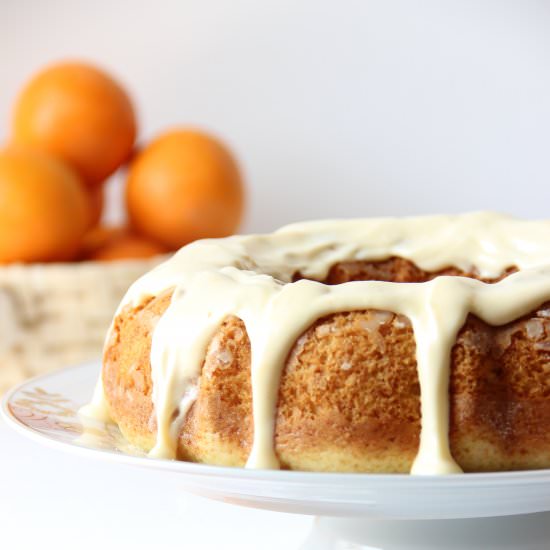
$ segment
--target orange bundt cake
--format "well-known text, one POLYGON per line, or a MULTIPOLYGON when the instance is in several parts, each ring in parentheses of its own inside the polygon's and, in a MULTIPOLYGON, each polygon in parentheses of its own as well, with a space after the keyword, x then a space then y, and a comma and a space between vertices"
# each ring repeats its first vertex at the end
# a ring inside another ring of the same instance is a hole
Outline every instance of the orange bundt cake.
POLYGON ((309 222, 287 226, 272 234, 195 241, 133 284, 119 308, 106 341, 102 372, 94 398, 84 414, 108 414, 129 441, 156 456, 220 465, 344 472, 408 472, 422 474, 550 468, 550 221, 522 221, 492 213, 474 213, 454 216, 309 222))

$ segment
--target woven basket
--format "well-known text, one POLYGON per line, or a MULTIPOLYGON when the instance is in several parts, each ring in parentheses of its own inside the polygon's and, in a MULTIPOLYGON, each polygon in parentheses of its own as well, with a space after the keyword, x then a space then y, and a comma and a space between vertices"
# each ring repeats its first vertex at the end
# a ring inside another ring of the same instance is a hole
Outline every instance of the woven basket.
POLYGON ((67 264, 50 264, 10 265, 0 267, 0 393, 28 377, 73 364, 100 357, 105 335, 117 307, 126 290, 133 281, 165 258, 157 257, 152 259, 108 262, 88 262, 67 264))

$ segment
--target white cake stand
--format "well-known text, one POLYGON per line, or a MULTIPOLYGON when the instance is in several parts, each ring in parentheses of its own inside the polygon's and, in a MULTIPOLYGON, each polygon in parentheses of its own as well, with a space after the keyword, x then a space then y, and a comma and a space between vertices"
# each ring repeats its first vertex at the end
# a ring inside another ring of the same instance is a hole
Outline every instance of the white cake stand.
POLYGON ((173 478, 174 495, 164 495, 176 501, 180 490, 229 503, 271 510, 319 516, 302 550, 373 549, 383 550, 426 549, 479 550, 502 549, 540 550, 550 548, 550 470, 445 476, 426 476, 316 473, 225 468, 182 462, 147 458, 126 443, 115 426, 96 423, 83 425, 75 411, 90 398, 100 365, 96 363, 74 367, 27 381, 6 395, 2 404, 2 413, 8 424, 26 436, 68 452, 78 453, 123 466, 134 466, 162 471, 173 478))

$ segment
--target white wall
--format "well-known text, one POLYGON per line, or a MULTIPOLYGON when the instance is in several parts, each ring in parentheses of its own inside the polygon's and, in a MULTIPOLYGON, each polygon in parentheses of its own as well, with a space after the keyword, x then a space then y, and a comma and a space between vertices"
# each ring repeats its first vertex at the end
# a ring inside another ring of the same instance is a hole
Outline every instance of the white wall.
POLYGON ((549 217, 550 181, 550 2, 531 0, 504 1, 476 0, 347 0, 343 1, 241 0, 117 0, 0 0, 0 138, 7 137, 10 105, 21 82, 45 62, 66 57, 81 57, 101 62, 130 86, 138 105, 143 138, 149 138, 161 129, 178 123, 199 125, 215 131, 232 144, 243 164, 252 197, 245 230, 269 230, 285 222, 304 218, 448 212, 486 208, 510 212, 527 217, 549 217))

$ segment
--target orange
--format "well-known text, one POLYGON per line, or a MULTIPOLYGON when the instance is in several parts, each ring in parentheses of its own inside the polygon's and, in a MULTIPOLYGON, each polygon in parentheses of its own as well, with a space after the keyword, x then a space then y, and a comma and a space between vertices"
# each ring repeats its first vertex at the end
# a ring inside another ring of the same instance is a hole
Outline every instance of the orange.
POLYGON ((90 206, 85 187, 75 172, 56 159, 40 152, 16 148, 11 148, 0 153, 0 262, 27 262, 69 260, 75 256, 90 219, 90 206))
POLYGON ((95 185, 100 183, 117 169, 130 155, 136 135, 136 121, 132 103, 123 88, 104 71, 84 63, 70 62, 53 65, 37 74, 23 89, 15 104, 13 123, 13 138, 15 143, 29 145, 39 148, 60 158, 73 166, 88 185, 95 185))
POLYGON ((84 252, 84 258, 92 260, 107 261, 126 259, 148 258, 156 255, 166 253, 167 249, 161 245, 149 239, 133 233, 128 229, 117 227, 107 227, 99 226, 90 232, 86 237, 85 241, 87 249, 84 252))
POLYGON ((97 225, 88 230, 84 236, 81 246, 79 257, 82 259, 89 259, 98 250, 103 247, 117 236, 125 230, 121 227, 97 225))
POLYGON ((90 198, 91 214, 90 216, 89 227, 93 227, 97 226, 101 219, 103 211, 104 203, 104 190, 103 186, 99 186, 92 188, 88 189, 88 194, 90 198))
POLYGON ((220 141, 200 131, 177 129, 160 136, 139 153, 130 165, 126 189, 126 201, 130 222, 137 231, 162 243, 173 250, 191 241, 202 238, 227 236, 236 231, 242 218, 244 198, 243 183, 235 160, 230 152, 220 141))

